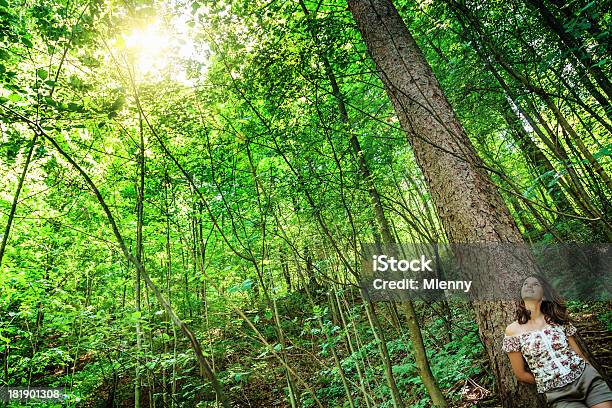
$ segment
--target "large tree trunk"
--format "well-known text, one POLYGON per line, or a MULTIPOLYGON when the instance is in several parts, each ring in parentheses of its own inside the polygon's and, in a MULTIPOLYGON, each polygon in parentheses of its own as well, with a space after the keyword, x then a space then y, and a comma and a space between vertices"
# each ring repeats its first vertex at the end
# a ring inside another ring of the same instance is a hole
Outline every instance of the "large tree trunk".
MULTIPOLYGON (((483 169, 483 163, 477 155, 419 48, 390 0, 348 0, 349 6, 393 105, 427 183, 439 216, 451 243, 523 243, 522 238, 497 189, 483 169)), ((525 387, 517 383, 507 358, 500 348, 505 326, 513 320, 516 304, 504 301, 474 301, 478 325, 497 383, 499 394, 505 407, 519 407, 523 408, 541 406, 533 387, 525 387)), ((518 265, 511 252, 496 247, 497 257, 487 259, 487 272, 497 276, 496 283, 504 285, 510 290, 520 277, 533 272, 534 267, 529 256, 518 265)), ((475 284, 486 288, 487 276, 476 276, 475 284)), ((459 261, 468 266, 472 259, 460 256, 459 261)))

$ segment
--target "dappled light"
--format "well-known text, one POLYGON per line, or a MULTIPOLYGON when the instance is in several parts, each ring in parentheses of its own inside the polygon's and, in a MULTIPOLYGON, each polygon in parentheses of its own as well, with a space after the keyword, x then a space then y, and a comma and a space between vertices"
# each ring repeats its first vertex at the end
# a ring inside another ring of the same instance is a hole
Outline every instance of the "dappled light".
POLYGON ((612 363, 612 108, 610 2, 539 0, 447 0, 229 1, 176 0, 136 1, 0 0, 0 407, 213 408, 544 408, 545 398, 563 407, 579 392, 582 405, 610 408, 612 363))

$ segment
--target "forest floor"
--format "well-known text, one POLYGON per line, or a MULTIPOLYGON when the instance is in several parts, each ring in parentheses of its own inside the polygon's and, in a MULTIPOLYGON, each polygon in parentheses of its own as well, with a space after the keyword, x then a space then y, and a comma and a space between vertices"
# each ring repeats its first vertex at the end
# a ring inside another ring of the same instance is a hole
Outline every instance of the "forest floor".
MULTIPOLYGON (((226 387, 235 408, 290 408, 286 395, 287 381, 280 364, 272 354, 262 354, 260 349, 250 347, 247 342, 243 342, 242 346, 229 349, 216 362, 219 368, 234 373, 233 377, 239 379, 226 387), (235 367, 245 367, 244 373, 240 373, 235 367)), ((612 314, 612 304, 581 305, 570 306, 572 319, 578 330, 584 345, 594 358, 594 363, 609 383, 612 375, 612 329, 610 322, 612 314)), ((330 356, 323 356, 315 349, 310 350, 302 345, 292 344, 287 363, 313 387, 325 405, 327 396, 331 402, 334 398, 334 390, 325 374, 332 376, 333 361, 330 356), (328 371, 321 369, 327 367, 328 371)), ((454 408, 485 407, 500 407, 501 403, 492 389, 492 379, 485 366, 480 374, 457 381, 444 391, 453 396, 450 406, 454 408)), ((114 384, 106 383, 98 387, 96 400, 89 407, 132 407, 134 402, 128 398, 133 390, 133 378, 122 376, 113 380, 114 384)), ((415 395, 414 402, 406 401, 407 405, 411 407, 422 398, 422 395, 415 395)), ((143 387, 144 406, 148 406, 147 397, 148 389, 143 387)), ((483 354, 472 363, 483 364, 486 360, 483 354)), ((406 352, 394 355, 395 359, 407 358, 406 352)), ((177 387, 181 387, 191 380, 177 382, 177 387)), ((415 394, 423 393, 421 389, 415 386, 415 394)), ((162 388, 156 387, 155 393, 161 392, 162 388)), ((345 352, 339 344, 338 351, 345 352)), ((302 392, 302 397, 307 396, 307 392, 302 392)), ((329 407, 337 406, 330 403, 329 407)))
POLYGON ((610 327, 610 322, 612 315, 612 305, 608 304, 598 311, 596 310, 589 311, 583 314, 574 314, 575 323, 581 338, 584 342, 587 349, 592 355, 602 374, 608 383, 612 385, 612 327, 610 327), (598 319, 598 315, 604 316, 604 319, 598 319), (607 321, 608 327, 601 321, 603 320, 607 321))

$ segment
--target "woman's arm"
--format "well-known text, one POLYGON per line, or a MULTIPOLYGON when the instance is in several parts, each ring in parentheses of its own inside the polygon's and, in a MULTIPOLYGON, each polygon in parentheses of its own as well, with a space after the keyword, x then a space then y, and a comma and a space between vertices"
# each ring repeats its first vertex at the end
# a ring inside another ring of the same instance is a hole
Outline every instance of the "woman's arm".
POLYGON ((531 384, 535 384, 535 379, 532 373, 526 370, 524 360, 522 354, 519 352, 509 352, 508 356, 510 360, 513 371, 515 375, 519 381, 531 384))
POLYGON ((525 361, 521 352, 520 351, 520 346, 518 338, 514 337, 517 333, 518 322, 513 322, 506 328, 505 333, 506 336, 503 341, 502 351, 503 350, 507 352, 513 371, 519 381, 531 384, 535 384, 535 376, 525 368, 525 361))
POLYGON ((575 338, 576 337, 572 335, 567 338, 568 339, 568 343, 573 350, 584 360, 588 363, 590 363, 589 362, 585 355, 582 351, 575 338))

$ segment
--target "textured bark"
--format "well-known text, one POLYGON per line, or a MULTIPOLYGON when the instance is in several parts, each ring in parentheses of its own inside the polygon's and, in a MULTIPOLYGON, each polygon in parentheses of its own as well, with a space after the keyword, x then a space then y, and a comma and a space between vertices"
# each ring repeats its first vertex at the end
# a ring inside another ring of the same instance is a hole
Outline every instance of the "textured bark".
MULTIPOLYGON (((348 4, 390 98, 427 183, 439 216, 451 243, 523 243, 522 238, 498 191, 483 169, 483 163, 474 150, 467 136, 416 43, 390 0, 349 0, 348 4)), ((505 407, 519 407, 523 408, 541 406, 532 387, 518 385, 506 356, 500 349, 505 326, 513 320, 516 305, 512 302, 492 301, 478 301, 474 304, 480 333, 496 378, 499 394, 505 407)), ((497 256, 487 259, 487 270, 501 278, 495 281, 510 292, 519 280, 536 269, 526 252, 517 257, 512 251, 492 247, 497 256)), ((487 290, 487 276, 476 276, 475 284, 487 290)), ((471 258, 459 256, 463 266, 470 265, 471 258)))

